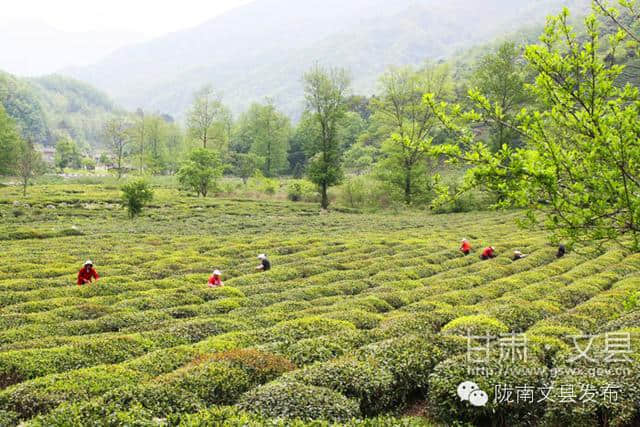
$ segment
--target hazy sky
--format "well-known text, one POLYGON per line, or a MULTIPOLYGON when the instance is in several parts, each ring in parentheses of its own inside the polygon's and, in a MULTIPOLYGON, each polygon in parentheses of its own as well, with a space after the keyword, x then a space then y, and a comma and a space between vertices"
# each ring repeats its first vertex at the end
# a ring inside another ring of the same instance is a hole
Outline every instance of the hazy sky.
POLYGON ((10 0, 3 2, 0 18, 0 24, 25 20, 34 21, 42 21, 57 29, 72 32, 82 32, 90 30, 123 30, 137 33, 147 39, 166 33, 197 25, 225 11, 251 1, 251 0, 140 0, 10 0))

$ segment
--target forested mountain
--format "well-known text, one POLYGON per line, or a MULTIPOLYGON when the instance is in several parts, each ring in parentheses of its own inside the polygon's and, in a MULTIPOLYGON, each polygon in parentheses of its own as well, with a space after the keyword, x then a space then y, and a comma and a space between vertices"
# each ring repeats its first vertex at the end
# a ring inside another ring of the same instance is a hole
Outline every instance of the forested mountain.
POLYGON ((100 141, 100 132, 105 121, 115 110, 114 105, 106 95, 85 83, 57 75, 53 75, 37 78, 19 78, 7 73, 0 72, 0 101, 9 115, 15 120, 24 136, 30 138, 36 143, 53 146, 59 138, 69 136, 80 144, 97 145, 100 141))
POLYGON ((543 24, 546 14, 557 12, 566 4, 576 13, 589 7, 589 0, 542 0, 525 2, 506 0, 451 0, 444 2, 437 0, 354 0, 347 2, 336 0, 259 0, 213 19, 196 28, 168 35, 154 41, 122 49, 93 66, 68 70, 71 75, 95 85, 113 96, 116 101, 129 108, 141 107, 180 115, 184 112, 195 90, 205 84, 210 84, 224 95, 224 100, 235 112, 245 110, 252 101, 261 101, 267 96, 274 98, 276 105, 294 117, 302 110, 301 74, 316 62, 349 68, 353 76, 355 92, 373 93, 378 75, 389 65, 416 64, 428 59, 444 58, 458 49, 484 43, 502 34, 524 27, 543 24))

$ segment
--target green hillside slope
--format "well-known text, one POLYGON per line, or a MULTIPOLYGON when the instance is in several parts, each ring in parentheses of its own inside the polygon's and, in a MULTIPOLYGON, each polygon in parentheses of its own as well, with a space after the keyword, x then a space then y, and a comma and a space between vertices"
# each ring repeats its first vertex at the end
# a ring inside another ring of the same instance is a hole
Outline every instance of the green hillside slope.
POLYGON ((46 145, 53 145, 61 136, 69 136, 81 144, 96 145, 101 143, 101 129, 104 122, 116 109, 111 100, 104 94, 85 83, 66 77, 54 75, 37 78, 22 79, 0 71, 0 102, 12 118, 17 122, 25 136, 32 138, 34 142, 46 145))

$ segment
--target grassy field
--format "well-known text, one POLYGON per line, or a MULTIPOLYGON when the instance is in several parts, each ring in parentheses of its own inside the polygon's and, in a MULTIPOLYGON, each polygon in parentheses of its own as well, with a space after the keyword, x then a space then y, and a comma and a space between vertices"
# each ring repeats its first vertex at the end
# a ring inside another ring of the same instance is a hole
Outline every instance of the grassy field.
POLYGON ((640 312, 624 309, 630 294, 640 290, 640 256, 612 248, 603 254, 586 248, 558 260, 542 232, 525 232, 515 226, 516 213, 483 213, 440 215, 415 212, 387 214, 320 213, 316 205, 285 202, 186 198, 173 189, 158 189, 153 204, 133 222, 120 207, 117 187, 51 185, 34 187, 24 200, 16 187, 0 187, 0 425, 57 426, 86 425, 208 425, 291 425, 340 423, 368 426, 466 424, 521 425, 638 425, 640 421, 640 312), (486 347, 485 372, 470 371, 469 348, 481 346, 484 334, 496 337, 512 332, 525 333, 527 358, 504 358, 505 347, 497 338, 486 347), (500 400, 497 386, 549 388, 550 398, 500 400), (475 407, 457 396, 457 386, 464 381, 474 381, 490 397, 485 407, 475 407), (91 258, 103 279, 90 286, 78 287, 74 280, 83 260, 91 258), (590 358, 570 362, 576 336, 595 334, 590 358), (607 333, 631 337, 618 355, 630 360, 604 363, 612 348, 607 333), (205 283, 214 267, 223 271, 224 288, 208 289, 205 283), (274 268, 265 274, 255 272, 257 253, 268 253, 274 268), (479 261, 478 249, 492 243, 500 255, 491 261, 479 261), (456 250, 462 237, 470 239, 476 251, 463 258, 456 250), (509 258, 515 248, 531 255, 515 263, 509 258), (603 389, 611 384, 619 388, 615 401, 603 389), (593 400, 578 399, 585 388, 596 394, 593 400), (569 385, 575 391, 574 402, 566 400, 569 385), (606 366, 616 368, 595 374, 591 369, 606 366))

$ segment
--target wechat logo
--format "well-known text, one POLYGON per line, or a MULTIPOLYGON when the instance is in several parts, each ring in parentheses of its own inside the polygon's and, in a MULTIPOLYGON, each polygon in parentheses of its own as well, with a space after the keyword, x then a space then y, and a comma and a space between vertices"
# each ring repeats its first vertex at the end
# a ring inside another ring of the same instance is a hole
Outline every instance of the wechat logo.
POLYGON ((488 401, 488 397, 487 393, 480 389, 476 383, 470 381, 466 381, 459 384, 457 390, 458 395, 462 401, 468 401, 472 406, 479 407, 484 407, 488 401))

